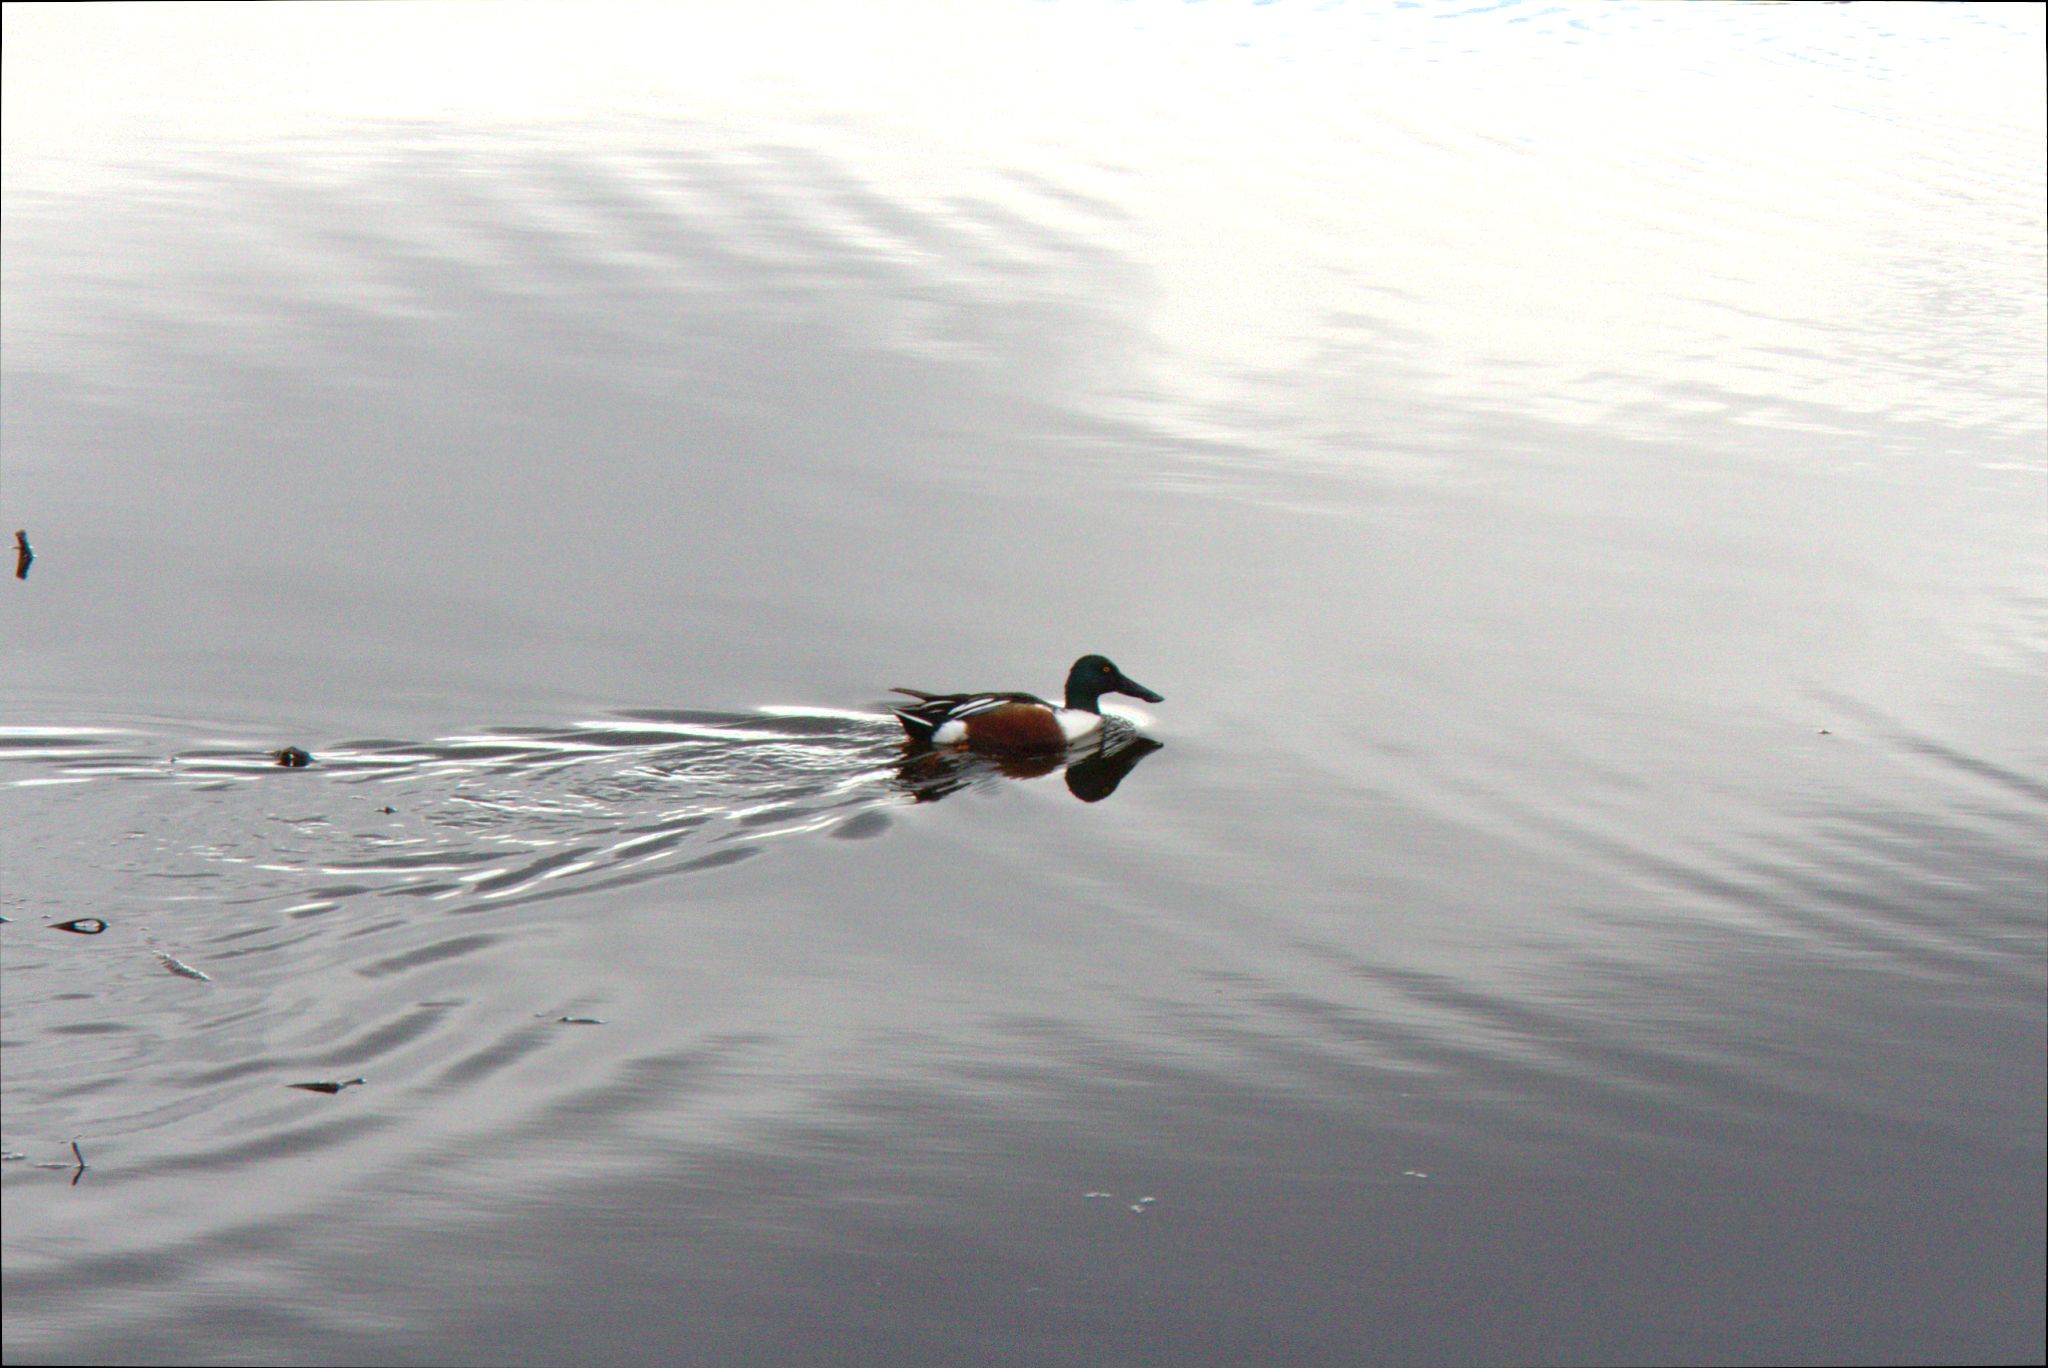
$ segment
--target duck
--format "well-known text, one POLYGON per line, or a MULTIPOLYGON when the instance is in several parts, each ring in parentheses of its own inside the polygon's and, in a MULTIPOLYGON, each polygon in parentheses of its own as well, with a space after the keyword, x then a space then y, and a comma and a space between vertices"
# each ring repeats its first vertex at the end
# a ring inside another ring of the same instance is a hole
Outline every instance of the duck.
POLYGON ((892 710, 913 743, 935 747, 965 746, 973 749, 1015 754, 1059 752, 1100 735, 1104 724, 1098 701, 1104 693, 1118 693, 1154 703, 1165 701, 1161 695, 1127 677, 1107 656, 1091 654, 1080 657, 1068 673, 1062 707, 1030 693, 1004 692, 938 694, 898 686, 891 691, 919 700, 914 704, 892 710))

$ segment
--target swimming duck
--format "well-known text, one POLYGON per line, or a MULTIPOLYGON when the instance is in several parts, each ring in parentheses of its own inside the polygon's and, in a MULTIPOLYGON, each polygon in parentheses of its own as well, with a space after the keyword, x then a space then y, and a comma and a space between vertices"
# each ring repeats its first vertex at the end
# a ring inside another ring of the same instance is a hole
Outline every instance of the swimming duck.
POLYGON ((1059 751, 1099 734, 1104 723, 1098 704, 1103 693, 1119 693, 1155 703, 1164 701, 1161 695, 1129 679, 1106 657, 1092 653, 1077 660, 1068 674, 1063 708, 1029 693, 1011 692, 937 694, 901 687, 892 690, 919 700, 916 704, 892 710, 914 742, 935 746, 964 745, 979 749, 1013 753, 1059 751))

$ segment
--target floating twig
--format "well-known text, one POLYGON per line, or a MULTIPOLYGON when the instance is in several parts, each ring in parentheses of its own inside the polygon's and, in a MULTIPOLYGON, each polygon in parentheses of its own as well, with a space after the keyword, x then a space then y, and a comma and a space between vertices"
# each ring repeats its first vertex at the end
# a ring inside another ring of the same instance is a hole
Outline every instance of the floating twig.
POLYGON ((184 963, 166 952, 156 951, 157 957, 164 968, 174 974, 201 982, 211 982, 210 975, 184 963))
POLYGON ((331 1095, 337 1094, 347 1087, 365 1084, 366 1078, 358 1077, 352 1079, 337 1081, 314 1081, 295 1083, 286 1085, 291 1088, 331 1095))
MULTIPOLYGON (((71 1185, 75 1187, 88 1166, 83 1156, 82 1150, 75 1138, 70 1141, 76 1163, 68 1165, 60 1161, 40 1162, 32 1166, 38 1169, 52 1171, 70 1170, 72 1174, 71 1185)), ((9 1157, 23 1157, 16 1154, 9 1157)))
POLYGON ((15 573, 18 580, 25 580, 30 566, 35 558, 24 529, 18 529, 15 534, 15 540, 17 551, 17 564, 15 573))

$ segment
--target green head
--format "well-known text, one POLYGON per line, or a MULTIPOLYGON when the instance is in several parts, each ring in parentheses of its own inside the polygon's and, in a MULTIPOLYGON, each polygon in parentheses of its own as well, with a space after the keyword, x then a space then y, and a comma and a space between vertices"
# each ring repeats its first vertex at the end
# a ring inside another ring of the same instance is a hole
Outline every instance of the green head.
POLYGON ((1162 696, 1128 678, 1106 656, 1091 654, 1077 660, 1070 671, 1065 688, 1065 705, 1069 708, 1099 713, 1099 697, 1105 693, 1119 693, 1155 703, 1164 701, 1162 696))

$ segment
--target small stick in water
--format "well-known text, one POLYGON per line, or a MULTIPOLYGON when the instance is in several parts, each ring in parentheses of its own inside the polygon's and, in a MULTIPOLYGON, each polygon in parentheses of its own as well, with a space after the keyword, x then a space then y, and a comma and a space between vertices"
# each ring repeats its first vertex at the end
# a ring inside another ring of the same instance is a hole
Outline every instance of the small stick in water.
POLYGON ((318 1081, 297 1083, 286 1085, 291 1088, 316 1092, 331 1095, 337 1094, 345 1088, 366 1083, 366 1078, 357 1077, 352 1079, 340 1081, 318 1081))
POLYGON ((26 536, 25 529, 18 529, 15 534, 17 556, 16 579, 25 580, 30 566, 34 559, 34 554, 26 536))

